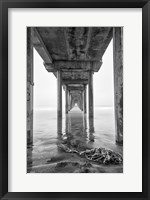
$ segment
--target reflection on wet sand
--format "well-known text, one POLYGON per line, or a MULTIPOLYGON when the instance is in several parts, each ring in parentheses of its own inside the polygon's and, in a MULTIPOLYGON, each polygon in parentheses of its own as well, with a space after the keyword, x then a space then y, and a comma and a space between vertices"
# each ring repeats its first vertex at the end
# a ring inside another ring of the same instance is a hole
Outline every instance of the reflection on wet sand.
POLYGON ((57 124, 56 122, 57 131, 57 135, 52 137, 51 131, 49 134, 39 136, 39 139, 35 138, 34 146, 29 148, 27 152, 28 156, 28 168, 27 172, 30 173, 84 173, 84 172, 88 173, 92 173, 96 172, 99 173, 103 172, 110 173, 122 172, 122 166, 101 166, 90 163, 84 158, 79 157, 76 153, 67 153, 66 149, 62 150, 65 148, 72 149, 79 152, 83 151, 97 147, 102 147, 100 141, 107 138, 99 134, 97 138, 94 126, 94 119, 88 119, 87 115, 82 112, 78 110, 73 110, 65 115, 65 120, 62 120, 62 118, 57 118, 57 124), (100 135, 102 139, 99 140, 100 135), (38 142, 40 138, 41 142, 38 142), (63 128, 63 124, 65 125, 63 128), (99 146, 94 146, 97 145, 99 146))
POLYGON ((66 144, 75 148, 80 148, 86 146, 88 136, 87 131, 87 118, 86 114, 82 114, 77 112, 72 113, 66 114, 65 119, 65 133, 62 133, 63 143, 68 143, 66 144))

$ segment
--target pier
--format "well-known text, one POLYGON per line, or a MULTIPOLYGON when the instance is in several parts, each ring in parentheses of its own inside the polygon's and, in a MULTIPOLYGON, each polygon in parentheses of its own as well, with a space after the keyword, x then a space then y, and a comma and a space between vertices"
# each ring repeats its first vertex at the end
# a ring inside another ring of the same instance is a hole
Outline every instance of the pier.
POLYGON ((121 27, 28 27, 27 30, 27 144, 33 144, 33 99, 34 83, 33 76, 34 72, 33 57, 33 49, 34 47, 43 60, 43 66, 48 73, 53 73, 57 80, 57 114, 58 132, 61 132, 60 125, 62 122, 62 90, 65 90, 65 109, 66 117, 74 107, 76 104, 85 116, 88 114, 88 122, 92 132, 94 129, 94 93, 93 89, 94 79, 94 73, 100 73, 100 69, 102 66, 102 58, 111 40, 113 39, 113 54, 114 86, 115 133, 116 143, 123 144, 123 28, 121 27))

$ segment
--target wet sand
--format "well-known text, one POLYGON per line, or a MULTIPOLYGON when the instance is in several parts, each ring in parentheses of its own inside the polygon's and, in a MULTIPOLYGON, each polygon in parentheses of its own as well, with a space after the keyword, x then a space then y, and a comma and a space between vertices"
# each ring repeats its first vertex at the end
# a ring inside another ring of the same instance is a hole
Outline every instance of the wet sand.
POLYGON ((123 173, 123 164, 115 165, 105 165, 96 163, 80 156, 74 153, 68 153, 59 148, 60 144, 74 149, 79 151, 83 151, 87 149, 98 148, 105 148, 117 152, 121 155, 123 154, 123 147, 115 143, 114 122, 113 112, 112 108, 99 108, 95 110, 95 117, 94 121, 87 122, 87 116, 82 113, 78 108, 74 108, 70 113, 66 115, 63 119, 62 128, 60 125, 58 134, 57 128, 56 111, 39 111, 35 113, 34 130, 34 141, 32 147, 28 147, 27 152, 27 172, 30 173, 123 173))

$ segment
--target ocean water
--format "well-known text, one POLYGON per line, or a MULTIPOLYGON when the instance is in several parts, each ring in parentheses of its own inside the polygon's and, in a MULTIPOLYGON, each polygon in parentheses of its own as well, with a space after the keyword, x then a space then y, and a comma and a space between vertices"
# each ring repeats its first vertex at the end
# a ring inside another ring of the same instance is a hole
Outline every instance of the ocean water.
POLYGON ((59 162, 72 159, 68 154, 60 151, 58 147, 59 143, 66 143, 66 141, 74 147, 79 147, 82 151, 85 147, 92 148, 96 148, 103 147, 117 152, 123 155, 123 147, 116 144, 115 139, 115 132, 114 111, 112 107, 95 107, 94 114, 94 121, 88 121, 88 116, 84 114, 80 111, 78 107, 74 107, 67 115, 63 115, 62 124, 57 121, 57 112, 54 108, 48 109, 40 109, 34 111, 34 125, 33 140, 33 144, 32 148, 28 147, 27 155, 28 157, 27 162, 27 166, 28 172, 45 172, 47 162, 51 160, 51 163, 59 162))

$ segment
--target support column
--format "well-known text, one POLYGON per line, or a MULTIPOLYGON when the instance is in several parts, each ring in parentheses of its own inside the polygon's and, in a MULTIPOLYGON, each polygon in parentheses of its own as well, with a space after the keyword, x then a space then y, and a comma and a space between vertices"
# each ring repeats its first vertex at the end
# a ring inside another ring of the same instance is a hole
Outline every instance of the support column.
POLYGON ((74 106, 73 97, 71 97, 71 110, 74 106))
POLYGON ((115 124, 116 142, 123 144, 123 28, 121 27, 115 27, 117 28, 113 28, 113 52, 114 70, 114 95, 115 113, 115 124))
POLYGON ((84 108, 83 95, 83 94, 82 90, 81 92, 81 109, 83 112, 84 108))
POLYGON ((87 87, 86 89, 86 85, 84 85, 83 98, 83 104, 84 108, 83 108, 85 115, 87 112, 87 108, 86 95, 87 92, 86 91, 87 87))
POLYGON ((89 120, 89 141, 94 142, 94 137, 95 139, 94 134, 94 120, 95 119, 91 118, 89 120))
POLYGON ((57 116, 60 118, 62 118, 62 72, 61 71, 57 71, 57 116))
POLYGON ((33 28, 29 27, 27 29, 27 144, 33 144, 33 84, 34 86, 33 81, 33 52, 32 35, 32 29, 33 28))
POLYGON ((72 97, 70 93, 70 111, 72 108, 72 97))
POLYGON ((69 112, 71 109, 71 98, 70 89, 69 92, 69 112))
POLYGON ((62 117, 57 117, 57 130, 58 140, 61 139, 62 133, 62 117))
POLYGON ((83 114, 83 129, 86 134, 87 126, 87 115, 85 114, 83 114))
POLYGON ((67 134, 67 137, 70 132, 71 125, 70 122, 70 116, 68 115, 65 116, 66 128, 65 126, 66 130, 66 136, 67 134))
POLYGON ((65 104, 66 110, 66 114, 68 114, 69 107, 67 106, 69 105, 68 102, 69 101, 68 96, 68 92, 69 94, 67 87, 67 85, 65 89, 66 99, 66 106, 65 104))
POLYGON ((83 98, 82 92, 79 96, 79 104, 78 104, 81 111, 83 111, 83 100, 82 96, 83 98))
POLYGON ((68 92, 68 111, 72 110, 71 109, 71 100, 70 89, 68 92))
POLYGON ((89 118, 93 118, 94 116, 93 100, 93 71, 89 71, 89 118))

